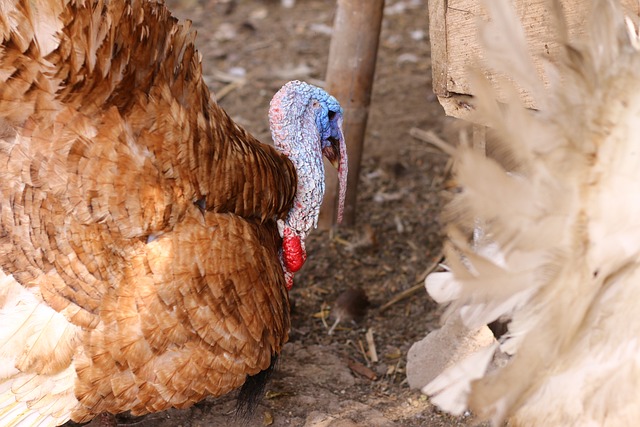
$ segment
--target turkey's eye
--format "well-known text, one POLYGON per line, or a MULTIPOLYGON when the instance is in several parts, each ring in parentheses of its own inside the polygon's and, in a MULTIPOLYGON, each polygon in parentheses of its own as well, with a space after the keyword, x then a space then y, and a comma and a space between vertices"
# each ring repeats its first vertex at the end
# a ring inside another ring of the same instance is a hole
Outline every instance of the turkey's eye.
POLYGON ((328 116, 329 120, 333 120, 336 114, 336 112, 334 111, 329 110, 328 112, 328 116))

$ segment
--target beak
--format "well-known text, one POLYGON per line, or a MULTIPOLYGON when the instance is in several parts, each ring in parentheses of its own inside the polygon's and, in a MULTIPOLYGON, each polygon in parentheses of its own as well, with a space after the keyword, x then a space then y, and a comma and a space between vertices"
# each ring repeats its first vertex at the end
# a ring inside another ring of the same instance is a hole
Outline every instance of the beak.
POLYGON ((337 138, 329 137, 328 140, 331 144, 322 150, 323 154, 332 165, 338 170, 340 169, 340 142, 337 138))
POLYGON ((342 118, 339 117, 336 124, 336 132, 326 140, 331 144, 322 149, 323 154, 332 165, 338 170, 339 188, 339 199, 337 221, 339 224, 342 220, 346 193, 348 169, 348 161, 345 141, 342 130, 342 118))

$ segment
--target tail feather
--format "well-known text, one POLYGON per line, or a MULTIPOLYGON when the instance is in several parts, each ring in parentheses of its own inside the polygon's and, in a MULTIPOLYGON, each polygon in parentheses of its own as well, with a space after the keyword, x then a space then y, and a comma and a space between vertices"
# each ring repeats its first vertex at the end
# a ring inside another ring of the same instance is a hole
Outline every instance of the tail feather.
POLYGON ((485 4, 492 20, 480 31, 488 67, 505 75, 490 82, 479 72, 472 78, 481 116, 496 129, 498 149, 495 159, 487 159, 464 144, 456 149, 456 179, 462 188, 444 214, 449 236, 448 262, 452 276, 427 280, 428 289, 441 301, 452 300, 448 312, 460 316, 469 328, 504 318, 510 319, 507 333, 501 339, 501 348, 514 355, 504 367, 487 375, 484 361, 471 371, 464 367, 490 357, 490 353, 478 354, 441 375, 424 389, 443 407, 459 410, 461 401, 497 426, 507 417, 522 425, 621 425, 640 414, 635 398, 640 394, 640 321, 635 313, 640 295, 640 200, 636 196, 640 182, 640 56, 636 33, 614 0, 595 0, 584 41, 569 43, 560 0, 550 0, 549 8, 556 16, 556 36, 565 49, 558 62, 548 65, 547 83, 543 83, 527 52, 524 34, 509 1, 487 0, 485 4), (523 89, 535 100, 538 111, 527 110, 518 99, 523 89), (471 243, 471 232, 481 223, 485 240, 471 243), (621 382, 628 394, 602 392, 621 382), (506 105, 499 106, 497 94, 506 99, 506 105))
POLYGON ((241 416, 247 416, 253 413, 263 397, 266 386, 277 365, 278 355, 274 354, 271 359, 271 363, 269 367, 254 375, 248 376, 238 395, 237 402, 236 413, 241 416))
POLYGON ((67 421, 78 402, 74 394, 74 388, 77 377, 73 363, 73 356, 76 340, 77 328, 69 323, 61 314, 55 312, 38 299, 37 293, 33 293, 16 282, 12 276, 7 276, 0 270, 0 325, 0 378, 0 425, 8 427, 19 426, 57 426, 67 421))

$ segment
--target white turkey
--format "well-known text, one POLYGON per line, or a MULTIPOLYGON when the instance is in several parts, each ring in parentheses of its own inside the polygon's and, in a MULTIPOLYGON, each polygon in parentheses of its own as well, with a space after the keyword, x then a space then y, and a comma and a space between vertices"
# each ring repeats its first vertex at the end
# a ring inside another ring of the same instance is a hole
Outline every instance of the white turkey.
POLYGON ((494 345, 485 346, 445 371, 423 389, 439 407, 460 414, 467 408, 498 426, 505 420, 516 426, 636 426, 640 419, 640 124, 640 58, 636 27, 614 0, 594 0, 583 41, 569 40, 567 27, 559 0, 548 2, 556 19, 557 39, 564 48, 558 62, 545 64, 546 83, 541 79, 528 52, 523 31, 509 0, 493 0, 484 2, 491 20, 480 29, 485 64, 498 76, 492 84, 479 72, 473 74, 480 115, 495 131, 497 138, 494 158, 485 157, 465 144, 448 149, 456 159, 455 178, 461 189, 443 214, 448 236, 446 254, 451 273, 439 273, 427 278, 427 288, 436 299, 450 304, 447 314, 472 330, 500 319, 508 319, 508 332, 494 345), (490 362, 498 348, 510 355, 505 365, 489 370, 490 362), (538 111, 523 107, 521 89, 532 96, 538 111), (474 242, 473 231, 481 229, 482 238, 474 242))

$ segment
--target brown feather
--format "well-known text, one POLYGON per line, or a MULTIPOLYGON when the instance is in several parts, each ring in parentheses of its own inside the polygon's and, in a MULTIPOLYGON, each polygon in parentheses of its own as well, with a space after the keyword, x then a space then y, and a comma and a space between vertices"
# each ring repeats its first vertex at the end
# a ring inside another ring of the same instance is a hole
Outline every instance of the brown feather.
MULTIPOLYGON (((104 411, 115 413, 127 410, 137 414, 190 405, 209 395, 218 396, 240 386, 247 377, 268 368, 289 335, 289 304, 277 251, 281 244, 275 221, 290 210, 297 183, 292 162, 239 128, 212 99, 202 77, 199 56, 193 45, 194 33, 171 17, 164 5, 152 2, 95 0, 89 8, 78 1, 54 0, 33 6, 24 0, 12 5, 16 26, 0 16, 0 120, 2 127, 0 146, 0 237, 0 267, 81 330, 73 355, 77 375, 75 394, 79 402, 71 418, 81 423, 104 411), (47 27, 61 29, 55 38, 37 39, 38 14, 47 14, 47 27), (202 211, 194 202, 204 201, 202 211)), ((21 369, 39 374, 69 366, 70 354, 66 349, 62 359, 25 364, 21 369)))

